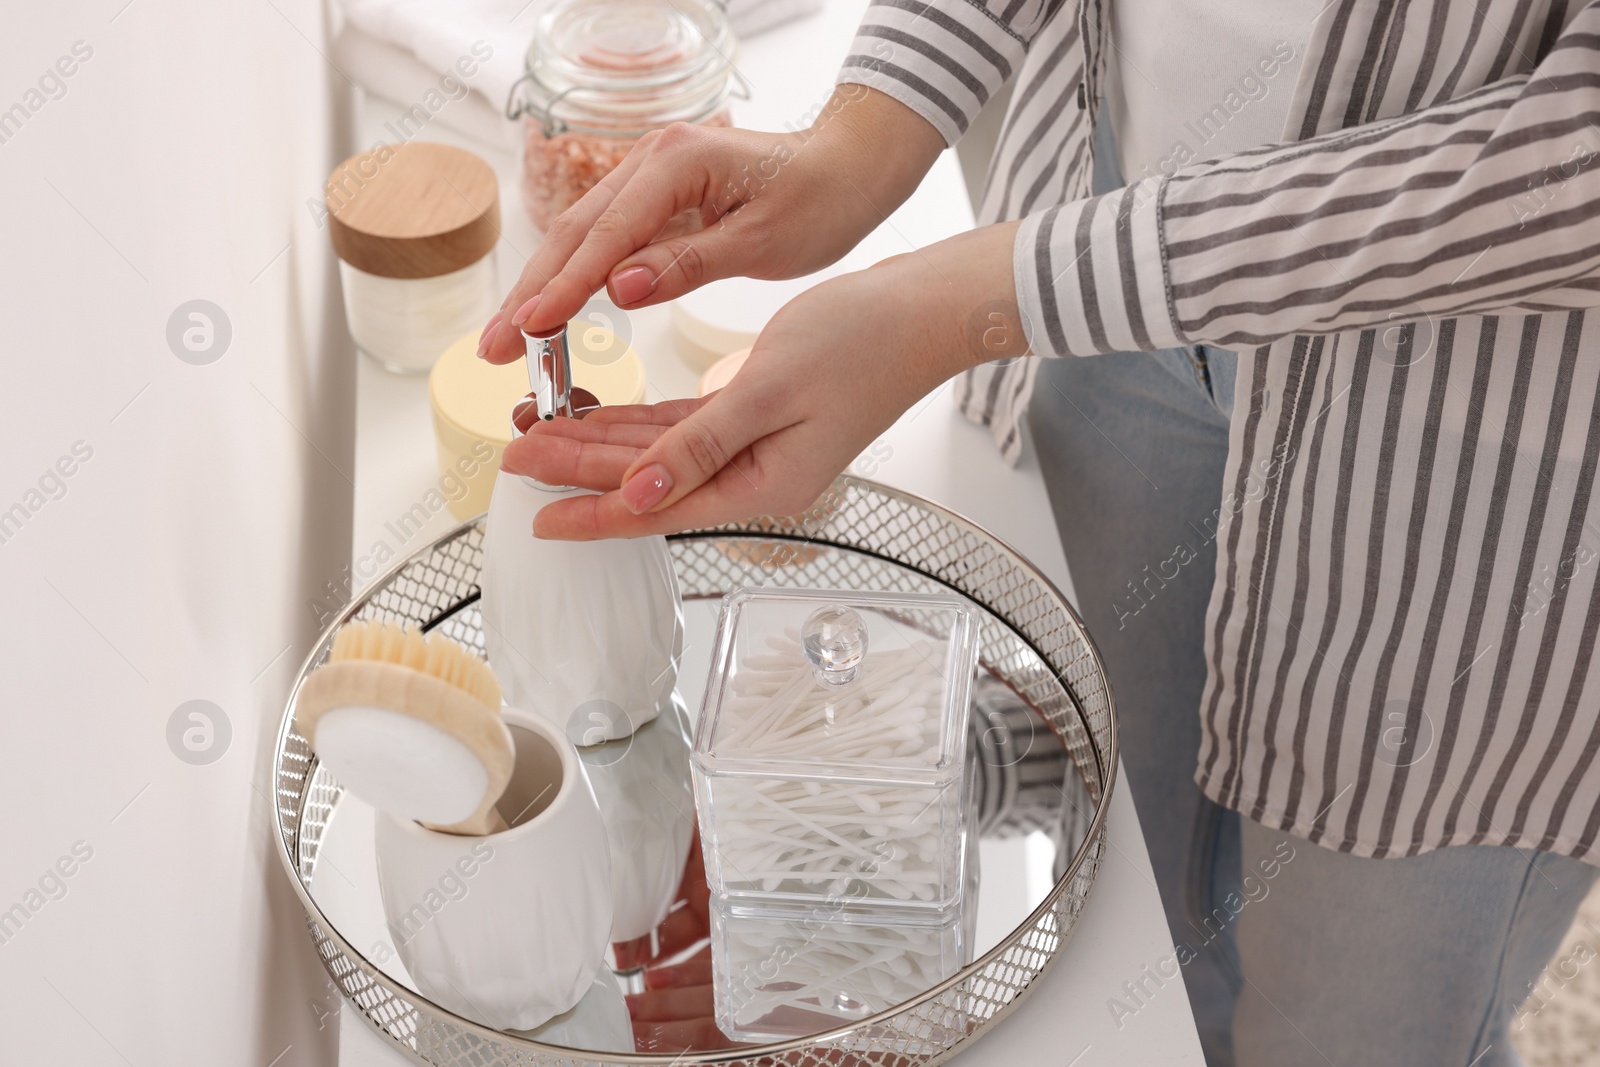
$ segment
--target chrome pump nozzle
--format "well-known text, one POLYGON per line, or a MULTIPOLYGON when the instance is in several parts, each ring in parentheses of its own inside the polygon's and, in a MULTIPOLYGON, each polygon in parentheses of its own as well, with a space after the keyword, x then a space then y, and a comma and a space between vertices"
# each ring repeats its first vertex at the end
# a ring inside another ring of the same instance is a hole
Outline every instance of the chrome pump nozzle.
POLYGON ((558 416, 573 417, 571 360, 566 328, 564 324, 555 331, 542 336, 523 331, 529 377, 536 403, 539 418, 547 422, 558 416))

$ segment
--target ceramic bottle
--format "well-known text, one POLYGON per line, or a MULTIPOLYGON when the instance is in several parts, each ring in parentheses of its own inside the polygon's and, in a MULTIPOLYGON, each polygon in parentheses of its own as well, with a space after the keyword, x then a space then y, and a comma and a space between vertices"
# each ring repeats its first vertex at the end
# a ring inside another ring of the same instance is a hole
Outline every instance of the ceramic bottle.
MULTIPOLYGON (((580 542, 537 539, 531 530, 537 513, 556 502, 593 494, 587 489, 545 485, 531 478, 503 473, 497 479, 486 522, 480 605, 488 658, 510 705, 531 709, 551 719, 578 746, 625 738, 657 715, 674 688, 682 638, 682 621, 677 581, 665 539, 659 536, 580 542)), ((529 338, 529 353, 540 416, 573 413, 563 332, 552 338, 529 338), (559 354, 542 351, 560 344, 559 354)))
MULTIPOLYGON (((675 689, 682 636, 680 593, 666 541, 660 536, 580 542, 536 539, 531 531, 537 513, 555 502, 590 494, 586 489, 549 486, 502 471, 496 481, 486 522, 480 605, 488 659, 510 703, 546 717, 575 744, 600 806, 613 862, 614 943, 645 935, 666 916, 681 880, 696 820, 689 776, 689 722, 675 689)), ((574 408, 565 330, 545 338, 528 337, 528 359, 539 417, 582 414, 582 403, 574 408)))

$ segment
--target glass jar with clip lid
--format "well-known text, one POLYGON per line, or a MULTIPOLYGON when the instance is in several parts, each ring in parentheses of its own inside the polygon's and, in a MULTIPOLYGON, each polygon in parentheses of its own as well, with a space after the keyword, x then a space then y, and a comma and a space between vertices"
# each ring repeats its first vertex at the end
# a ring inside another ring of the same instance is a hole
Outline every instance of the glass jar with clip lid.
POLYGON ((644 134, 678 121, 711 126, 730 126, 729 96, 748 97, 747 88, 735 69, 736 44, 723 3, 713 0, 558 0, 538 21, 526 61, 526 75, 511 89, 506 116, 525 122, 522 192, 525 208, 541 231, 616 167, 644 134))

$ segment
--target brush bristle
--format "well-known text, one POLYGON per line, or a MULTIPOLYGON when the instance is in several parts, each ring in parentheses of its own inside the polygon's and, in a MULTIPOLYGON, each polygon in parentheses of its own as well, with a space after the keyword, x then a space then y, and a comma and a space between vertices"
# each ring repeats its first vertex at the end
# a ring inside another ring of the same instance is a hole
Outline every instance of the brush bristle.
POLYGON ((344 625, 335 636, 328 662, 363 660, 395 663, 434 676, 474 696, 498 712, 501 701, 501 689, 489 666, 458 641, 437 633, 426 636, 412 623, 402 628, 393 623, 377 620, 358 620, 344 625))

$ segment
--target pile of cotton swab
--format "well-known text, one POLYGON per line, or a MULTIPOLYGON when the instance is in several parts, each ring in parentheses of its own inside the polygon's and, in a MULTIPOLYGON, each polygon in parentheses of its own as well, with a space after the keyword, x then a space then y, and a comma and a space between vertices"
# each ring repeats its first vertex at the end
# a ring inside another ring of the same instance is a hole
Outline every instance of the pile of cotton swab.
POLYGON ((769 777, 725 776, 712 786, 718 849, 724 882, 733 890, 821 895, 834 894, 908 902, 941 900, 960 849, 959 766, 941 782, 894 781, 910 771, 931 769, 940 756, 945 680, 936 667, 943 651, 930 642, 873 652, 855 680, 841 687, 818 682, 802 650, 797 632, 767 638, 769 651, 746 654, 734 674, 717 745, 718 757, 793 761, 769 777))

